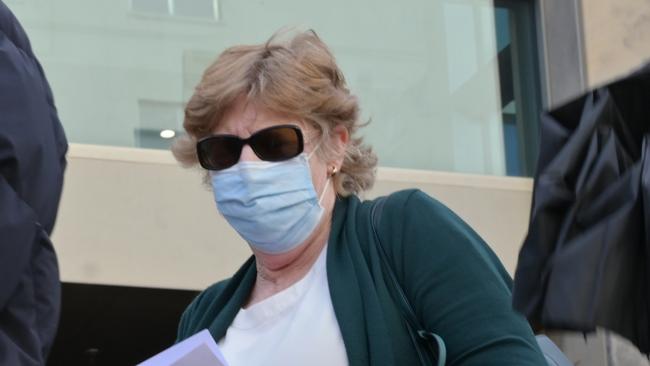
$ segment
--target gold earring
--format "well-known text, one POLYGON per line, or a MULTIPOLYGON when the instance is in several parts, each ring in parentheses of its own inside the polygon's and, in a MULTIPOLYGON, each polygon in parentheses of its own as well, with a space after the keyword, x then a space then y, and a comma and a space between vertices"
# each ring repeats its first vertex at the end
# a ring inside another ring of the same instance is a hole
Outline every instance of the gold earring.
POLYGON ((331 172, 330 176, 334 176, 337 172, 337 168, 336 166, 332 166, 331 172))

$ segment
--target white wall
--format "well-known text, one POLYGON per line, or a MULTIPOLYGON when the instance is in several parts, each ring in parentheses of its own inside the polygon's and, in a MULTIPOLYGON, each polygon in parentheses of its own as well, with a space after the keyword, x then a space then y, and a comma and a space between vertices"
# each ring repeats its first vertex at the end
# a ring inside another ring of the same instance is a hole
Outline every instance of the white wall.
MULTIPOLYGON (((201 289, 218 280, 230 276, 251 253, 246 245, 218 214, 210 190, 202 184, 200 171, 181 169, 168 151, 161 151, 72 144, 68 157, 69 162, 61 205, 53 239, 58 253, 63 281, 175 288, 201 289)), ((518 250, 526 231, 532 184, 529 179, 493 177, 380 168, 376 188, 366 196, 371 197, 406 188, 418 187, 447 204, 464 218, 485 238, 511 272, 515 266, 518 250)))

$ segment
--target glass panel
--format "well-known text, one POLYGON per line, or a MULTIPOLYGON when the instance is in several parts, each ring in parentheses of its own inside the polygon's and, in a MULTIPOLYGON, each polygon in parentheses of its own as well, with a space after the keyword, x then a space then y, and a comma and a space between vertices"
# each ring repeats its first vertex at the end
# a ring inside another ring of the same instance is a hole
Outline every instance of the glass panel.
POLYGON ((169 14, 168 0, 131 0, 132 10, 138 12, 154 14, 167 15, 169 14))
POLYGON ((364 119, 373 120, 363 133, 378 153, 382 166, 453 171, 486 174, 530 174, 527 129, 536 122, 535 105, 526 101, 536 99, 538 86, 528 80, 537 78, 535 58, 529 54, 535 40, 527 37, 534 25, 521 9, 532 9, 528 1, 503 2, 488 0, 417 0, 407 3, 383 0, 308 2, 297 0, 266 2, 230 1, 219 4, 222 15, 217 23, 191 17, 216 11, 214 1, 173 0, 172 12, 184 15, 184 21, 176 21, 174 17, 140 17, 136 11, 160 11, 163 2, 152 0, 134 0, 127 2, 88 0, 53 0, 47 3, 23 2, 10 4, 30 35, 53 88, 62 121, 72 142, 129 146, 165 147, 169 144, 158 137, 163 130, 179 131, 177 107, 188 99, 207 65, 229 45, 263 42, 279 28, 301 24, 300 29, 313 28, 333 50, 353 92, 359 96, 364 119))
POLYGON ((139 147, 148 148, 166 149, 171 147, 172 138, 182 131, 183 111, 183 107, 182 103, 144 100, 139 100, 139 117, 140 127, 135 130, 135 146, 139 147))
POLYGON ((215 11, 216 5, 216 0, 174 0, 173 3, 174 8, 173 15, 200 18, 212 19, 216 19, 216 15, 215 11))
POLYGON ((530 3, 517 0, 495 0, 495 18, 500 84, 500 92, 504 130, 504 139, 506 155, 506 175, 523 176, 530 176, 534 174, 537 156, 538 144, 538 120, 541 110, 541 91, 538 75, 536 38, 535 33, 533 8, 530 3))

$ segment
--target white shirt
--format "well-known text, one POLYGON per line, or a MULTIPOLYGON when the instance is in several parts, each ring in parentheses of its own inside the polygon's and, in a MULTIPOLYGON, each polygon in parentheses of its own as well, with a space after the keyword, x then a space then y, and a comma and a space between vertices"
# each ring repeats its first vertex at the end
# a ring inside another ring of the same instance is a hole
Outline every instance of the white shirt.
POLYGON ((331 301, 327 278, 326 263, 327 245, 308 273, 294 285, 246 309, 240 309, 225 335, 219 342, 219 346, 230 366, 280 365, 284 366, 323 365, 333 366, 348 365, 346 351, 331 301))

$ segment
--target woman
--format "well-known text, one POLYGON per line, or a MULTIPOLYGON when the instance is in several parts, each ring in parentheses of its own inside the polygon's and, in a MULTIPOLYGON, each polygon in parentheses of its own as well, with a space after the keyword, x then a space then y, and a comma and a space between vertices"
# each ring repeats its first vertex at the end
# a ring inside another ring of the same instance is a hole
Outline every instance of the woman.
POLYGON ((376 155, 355 135, 360 126, 357 99, 351 95, 330 51, 313 32, 304 32, 283 43, 274 37, 263 45, 230 47, 208 68, 186 108, 185 128, 189 136, 175 144, 174 153, 187 166, 201 163, 212 186, 218 210, 250 246, 254 254, 233 277, 207 288, 189 305, 180 322, 178 337, 180 341, 207 327, 232 365, 418 365, 423 341, 412 339, 381 260, 378 240, 385 248, 389 264, 423 328, 443 338, 448 365, 545 365, 528 324, 510 308, 511 281, 499 261, 477 234, 443 205, 417 190, 397 192, 386 198, 376 228, 379 240, 374 237, 371 218, 374 202, 361 202, 356 195, 373 186, 376 155))

